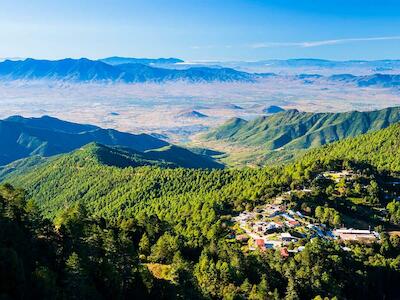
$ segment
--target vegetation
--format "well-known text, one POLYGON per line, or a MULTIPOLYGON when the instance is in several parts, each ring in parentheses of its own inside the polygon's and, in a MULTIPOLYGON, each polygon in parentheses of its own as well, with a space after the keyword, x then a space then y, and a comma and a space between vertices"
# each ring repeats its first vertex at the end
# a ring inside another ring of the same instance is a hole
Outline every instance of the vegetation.
POLYGON ((167 165, 147 165, 147 161, 124 150, 92 144, 68 154, 62 155, 21 173, 10 173, 6 180, 26 192, 7 185, 0 187, 0 293, 3 298, 86 299, 126 299, 130 298, 193 299, 318 299, 326 297, 340 299, 395 299, 399 293, 398 282, 400 278, 400 238, 384 233, 387 228, 399 229, 399 206, 390 197, 395 194, 383 183, 398 171, 400 125, 394 125, 389 128, 313 150, 294 163, 274 168, 230 170, 212 170, 171 168, 167 165), (334 227, 344 224, 360 224, 375 226, 381 233, 380 241, 369 244, 345 243, 315 237, 304 243, 304 251, 285 257, 275 250, 247 252, 240 242, 230 238, 231 217, 239 212, 257 207, 288 191, 292 191, 283 202, 290 208, 302 211, 305 216, 334 227), (344 169, 353 171, 353 177, 350 181, 323 174, 344 169), (305 187, 312 192, 301 192, 305 187))
POLYGON ((96 126, 73 123, 46 116, 39 118, 25 118, 18 116, 14 116, 0 122, 0 137, 2 146, 0 150, 0 165, 7 164, 19 159, 28 158, 25 162, 19 163, 18 167, 22 167, 21 164, 28 166, 32 166, 34 161, 39 162, 39 156, 46 157, 69 152, 93 142, 111 146, 123 148, 124 149, 115 150, 120 158, 125 157, 125 165, 150 165, 148 164, 160 165, 165 163, 183 167, 194 168, 221 168, 224 166, 215 162, 207 156, 193 153, 186 149, 176 146, 171 145, 164 141, 145 134, 136 135, 117 131, 110 129, 103 129, 96 126), (33 156, 37 158, 34 159, 28 159, 33 156))
POLYGON ((326 163, 330 161, 344 159, 354 161, 361 163, 369 164, 382 171, 393 172, 400 172, 400 124, 398 123, 385 129, 369 133, 327 145, 323 147, 315 149, 309 152, 304 156, 303 161, 304 163, 309 164, 315 161, 326 163))
POLYGON ((367 112, 360 112, 356 111, 341 113, 314 113, 300 112, 296 110, 290 110, 282 112, 269 116, 260 117, 250 121, 246 121, 239 119, 234 119, 207 134, 204 139, 210 139, 225 140, 243 145, 262 147, 267 150, 273 150, 283 147, 286 149, 303 149, 320 146, 329 143, 348 137, 353 137, 367 132, 384 128, 396 122, 400 121, 400 107, 394 107, 377 111, 367 112))
POLYGON ((385 128, 400 121, 400 107, 394 107, 377 111, 367 112, 323 113, 314 113, 300 112, 296 110, 289 110, 272 115, 255 118, 251 121, 235 118, 220 126, 203 136, 204 144, 212 147, 214 141, 228 145, 228 152, 232 157, 226 162, 245 162, 249 161, 257 165, 280 162, 289 160, 298 156, 299 150, 313 148, 347 138, 354 137, 364 133, 385 128), (243 146, 252 148, 251 154, 245 155, 235 158, 243 146))

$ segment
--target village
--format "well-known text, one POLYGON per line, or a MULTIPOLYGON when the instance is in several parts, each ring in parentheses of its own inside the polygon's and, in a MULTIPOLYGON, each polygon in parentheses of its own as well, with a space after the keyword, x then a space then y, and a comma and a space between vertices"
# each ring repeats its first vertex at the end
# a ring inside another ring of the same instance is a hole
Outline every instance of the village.
MULTIPOLYGON (((248 250, 253 251, 257 249, 262 251, 268 249, 279 249, 282 256, 288 256, 292 253, 297 253, 304 249, 304 242, 316 237, 328 239, 347 241, 361 241, 370 242, 379 239, 379 233, 370 230, 358 229, 348 229, 344 228, 331 230, 324 224, 315 223, 312 218, 304 215, 299 211, 288 210, 285 205, 275 204, 268 204, 253 211, 245 211, 233 218, 235 225, 237 235, 235 235, 236 240, 248 246, 248 250)), ((346 250, 348 247, 342 247, 346 250)))
MULTIPOLYGON (((244 211, 232 218, 235 239, 244 245, 249 251, 273 249, 279 250, 282 257, 286 257, 304 250, 304 244, 308 241, 316 237, 324 239, 343 241, 364 242, 372 242, 379 239, 379 234, 369 229, 340 228, 334 229, 324 224, 319 223, 313 218, 304 214, 298 210, 290 209, 284 200, 288 196, 294 193, 311 193, 311 190, 304 187, 300 189, 288 191, 277 197, 267 204, 257 207, 251 211, 244 211)), ((337 183, 343 178, 347 179, 351 179, 354 174, 350 171, 345 171, 335 172, 331 171, 318 175, 321 177, 330 179, 337 183)), ((342 246, 343 250, 350 251, 348 247, 342 246)))

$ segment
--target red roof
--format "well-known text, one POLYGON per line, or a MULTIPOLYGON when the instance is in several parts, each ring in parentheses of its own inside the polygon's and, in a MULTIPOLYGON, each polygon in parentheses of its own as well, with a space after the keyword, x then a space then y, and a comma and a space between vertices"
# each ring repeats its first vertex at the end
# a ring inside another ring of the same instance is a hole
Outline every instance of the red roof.
POLYGON ((289 254, 287 248, 281 248, 280 251, 281 256, 284 257, 289 257, 289 254))
POLYGON ((262 246, 263 248, 265 245, 265 243, 263 239, 257 239, 256 241, 256 245, 260 247, 262 246))
POLYGON ((288 222, 292 225, 298 225, 301 224, 297 221, 290 221, 288 222))

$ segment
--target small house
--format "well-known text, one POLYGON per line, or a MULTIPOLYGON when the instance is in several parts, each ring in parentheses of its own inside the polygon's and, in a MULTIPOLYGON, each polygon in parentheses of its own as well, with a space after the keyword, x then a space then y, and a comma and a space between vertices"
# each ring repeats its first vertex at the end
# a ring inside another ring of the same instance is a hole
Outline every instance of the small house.
POLYGON ((289 226, 291 227, 295 227, 300 226, 300 223, 297 221, 288 221, 289 226))
POLYGON ((290 233, 286 232, 282 233, 281 234, 281 238, 283 242, 291 242, 293 239, 292 235, 290 233))
POLYGON ((280 249, 280 253, 283 258, 285 258, 289 257, 289 253, 287 248, 285 247, 280 249))
POLYGON ((255 242, 257 247, 261 250, 265 250, 265 243, 264 239, 256 239, 255 242))

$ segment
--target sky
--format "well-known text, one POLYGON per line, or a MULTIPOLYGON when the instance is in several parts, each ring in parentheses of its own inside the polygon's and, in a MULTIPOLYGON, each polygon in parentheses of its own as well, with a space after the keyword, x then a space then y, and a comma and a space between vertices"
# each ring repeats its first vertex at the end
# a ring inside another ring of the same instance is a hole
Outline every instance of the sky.
POLYGON ((48 0, 0 0, 0 57, 26 57, 56 59, 67 57, 87 57, 92 59, 113 56, 142 57, 178 57, 188 61, 225 61, 242 60, 251 61, 269 59, 307 58, 318 58, 338 60, 361 59, 371 60, 378 59, 400 59, 400 1, 396 0, 218 0, 67 0, 62 1, 48 0))

